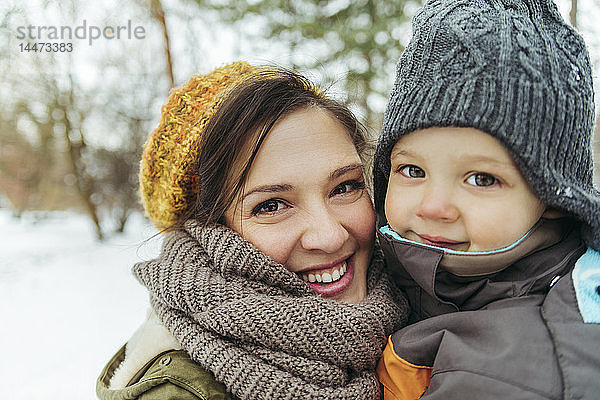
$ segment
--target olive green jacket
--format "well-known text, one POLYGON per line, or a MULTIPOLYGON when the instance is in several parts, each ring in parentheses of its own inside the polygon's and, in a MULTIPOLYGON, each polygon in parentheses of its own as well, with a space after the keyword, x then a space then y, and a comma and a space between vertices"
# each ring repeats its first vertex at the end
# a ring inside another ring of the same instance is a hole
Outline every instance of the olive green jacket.
POLYGON ((128 399, 151 400, 169 400, 173 399, 184 400, 192 399, 213 400, 233 400, 232 396, 227 393, 225 388, 221 383, 217 382, 212 374, 204 370, 197 364, 182 350, 171 350, 160 353, 150 360, 138 371, 125 388, 113 390, 109 389, 110 381, 116 370, 124 360, 126 346, 123 346, 113 357, 104 368, 97 382, 96 390, 98 398, 102 400, 124 400, 128 399))

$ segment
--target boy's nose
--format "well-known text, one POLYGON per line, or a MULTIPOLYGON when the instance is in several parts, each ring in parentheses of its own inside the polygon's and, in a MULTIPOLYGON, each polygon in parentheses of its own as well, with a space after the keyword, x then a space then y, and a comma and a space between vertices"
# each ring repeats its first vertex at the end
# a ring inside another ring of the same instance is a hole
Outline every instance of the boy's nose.
POLYGON ((446 222, 455 222, 459 217, 459 210, 452 203, 451 198, 451 194, 447 191, 442 190, 438 188, 434 190, 427 190, 416 210, 416 215, 421 218, 446 222))
POLYGON ((340 221, 333 215, 326 211, 313 215, 307 220, 307 224, 301 238, 301 244, 304 249, 309 250, 320 250, 329 253, 334 253, 341 249, 346 241, 349 237, 349 233, 340 221))

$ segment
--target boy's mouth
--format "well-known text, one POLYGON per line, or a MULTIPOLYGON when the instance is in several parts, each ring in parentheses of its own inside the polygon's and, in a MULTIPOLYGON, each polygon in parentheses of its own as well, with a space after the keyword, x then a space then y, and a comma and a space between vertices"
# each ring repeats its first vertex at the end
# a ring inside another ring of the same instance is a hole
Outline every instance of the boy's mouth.
POLYGON ((453 249, 456 249, 464 246, 468 242, 461 241, 457 241, 442 237, 426 235, 416 234, 420 239, 421 243, 437 247, 453 249))

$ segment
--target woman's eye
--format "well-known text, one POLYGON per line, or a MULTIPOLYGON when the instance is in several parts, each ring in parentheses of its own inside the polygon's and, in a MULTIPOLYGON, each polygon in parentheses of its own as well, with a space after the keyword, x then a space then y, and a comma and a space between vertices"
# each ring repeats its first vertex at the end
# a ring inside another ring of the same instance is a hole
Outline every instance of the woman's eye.
POLYGON ((492 175, 485 173, 475 173, 468 177, 466 181, 469 184, 474 186, 485 187, 492 186, 497 183, 498 183, 498 179, 492 175))
POLYGON ((410 178, 424 178, 425 176, 425 171, 418 167, 414 165, 406 165, 401 167, 398 171, 403 175, 410 178))
POLYGON ((273 214, 287 207, 287 205, 281 200, 272 199, 263 202, 257 205, 252 211, 252 215, 261 215, 259 214, 266 215, 273 214))
POLYGON ((360 181, 353 180, 351 181, 347 181, 340 184, 335 187, 332 192, 332 196, 337 195, 343 194, 356 191, 361 190, 365 188, 365 183, 360 181))

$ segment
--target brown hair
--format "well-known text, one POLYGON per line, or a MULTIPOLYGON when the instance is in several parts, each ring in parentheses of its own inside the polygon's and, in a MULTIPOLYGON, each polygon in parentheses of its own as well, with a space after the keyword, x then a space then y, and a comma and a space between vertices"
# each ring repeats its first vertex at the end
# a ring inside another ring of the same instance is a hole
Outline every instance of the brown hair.
POLYGON ((293 71, 281 68, 269 68, 259 72, 230 90, 206 126, 203 135, 200 153, 197 160, 197 168, 199 179, 198 191, 194 203, 171 228, 181 227, 186 220, 193 218, 204 224, 224 223, 224 215, 245 183, 254 159, 268 133, 279 119, 303 108, 316 107, 326 111, 340 122, 347 130, 363 163, 366 165, 373 147, 367 139, 365 129, 348 108, 339 102, 327 97, 305 77, 293 71), (239 165, 243 165, 239 171, 232 171, 235 164, 239 165), (244 161, 239 158, 248 152, 250 156, 244 161))

